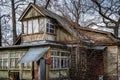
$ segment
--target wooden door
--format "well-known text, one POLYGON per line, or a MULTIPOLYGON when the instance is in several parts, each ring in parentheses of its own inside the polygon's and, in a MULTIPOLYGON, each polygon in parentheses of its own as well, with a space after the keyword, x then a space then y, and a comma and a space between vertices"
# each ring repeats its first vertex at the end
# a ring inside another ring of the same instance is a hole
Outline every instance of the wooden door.
POLYGON ((46 68, 45 63, 45 59, 40 59, 40 80, 45 80, 46 78, 46 68))

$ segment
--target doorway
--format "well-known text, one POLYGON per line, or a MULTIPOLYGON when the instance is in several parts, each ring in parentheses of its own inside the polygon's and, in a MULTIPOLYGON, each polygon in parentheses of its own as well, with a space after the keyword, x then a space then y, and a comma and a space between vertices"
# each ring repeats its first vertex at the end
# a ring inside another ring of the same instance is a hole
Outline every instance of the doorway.
POLYGON ((103 77, 104 73, 104 61, 103 50, 93 50, 95 51, 91 51, 91 54, 90 52, 88 56, 87 54, 88 59, 87 57, 88 61, 87 59, 88 67, 88 74, 87 72, 89 80, 103 80, 104 75, 103 77))
POLYGON ((10 80, 20 80, 19 74, 20 73, 15 71, 11 71, 9 72, 10 80))

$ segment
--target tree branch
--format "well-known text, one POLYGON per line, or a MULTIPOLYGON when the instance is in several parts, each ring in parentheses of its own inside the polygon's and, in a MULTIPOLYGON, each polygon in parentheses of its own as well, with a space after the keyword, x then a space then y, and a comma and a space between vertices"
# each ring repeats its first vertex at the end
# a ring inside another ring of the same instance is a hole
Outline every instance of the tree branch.
POLYGON ((45 6, 45 8, 46 10, 49 4, 50 0, 47 0, 47 2, 45 6))
POLYGON ((100 11, 98 11, 100 15, 108 20, 113 23, 118 23, 116 21, 110 18, 103 13, 102 8, 100 4, 97 0, 91 0, 92 2, 96 4, 99 10, 100 11))

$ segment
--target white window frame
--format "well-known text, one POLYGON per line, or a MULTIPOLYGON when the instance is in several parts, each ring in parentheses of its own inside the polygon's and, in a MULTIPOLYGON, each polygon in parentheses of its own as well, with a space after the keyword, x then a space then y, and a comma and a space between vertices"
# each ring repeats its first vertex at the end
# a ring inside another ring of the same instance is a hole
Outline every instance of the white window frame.
POLYGON ((46 33, 55 34, 55 25, 52 20, 53 19, 47 19, 46 26, 46 33))
POLYGON ((31 34, 38 33, 45 32, 45 27, 46 23, 45 20, 47 19, 40 17, 42 18, 36 18, 24 21, 23 22, 23 33, 26 34, 31 34), (34 28, 39 28, 37 29, 34 28), (36 20, 36 21, 35 22, 35 20, 36 20), (36 23, 36 24, 35 25, 35 23, 36 23), (36 26, 38 27, 35 27, 36 26))
POLYGON ((8 69, 8 54, 6 53, 1 53, 0 57, 1 56, 0 58, 1 62, 0 70, 1 69, 8 69), (7 61, 6 66, 4 66, 4 61, 7 61), (2 55, 6 54, 6 56, 4 56, 2 55))
POLYGON ((69 54, 70 52, 69 51, 55 50, 51 50, 51 54, 52 52, 51 56, 52 60, 52 65, 51 63, 50 69, 53 70, 64 69, 68 69, 69 65, 69 54), (61 55, 62 53, 63 51, 66 55, 67 53, 67 56, 63 56, 61 55), (62 63, 62 61, 61 63, 62 59, 64 59, 65 60, 63 64, 64 66, 63 68, 62 63), (55 59, 58 59, 60 61, 55 61, 55 59), (67 62, 66 60, 67 59, 67 62))
POLYGON ((22 51, 18 52, 13 52, 7 53, 9 52, 4 52, 0 53, 0 59, 1 65, 0 66, 0 70, 7 70, 8 68, 11 69, 18 69, 22 68, 25 70, 30 70, 32 67, 32 63, 25 63, 25 66, 23 62, 23 68, 22 65, 20 64, 18 64, 18 62, 25 53, 26 52, 20 52, 22 51), (11 64, 10 60, 11 62, 11 59, 13 59, 13 63, 11 64), (5 63, 6 65, 5 67, 4 64, 5 60, 7 62, 5 63), (18 59, 17 60, 17 61, 14 60, 18 59), (12 64, 13 64, 13 65, 12 66, 12 64))
POLYGON ((20 53, 12 52, 10 54, 10 67, 12 69, 19 69, 20 68, 20 64, 17 64, 18 60, 19 62, 20 57, 20 53), (11 59, 13 59, 13 66, 11 63, 11 59), (11 56, 12 55, 13 53, 13 56, 11 56), (16 60, 17 58, 17 62, 16 60))

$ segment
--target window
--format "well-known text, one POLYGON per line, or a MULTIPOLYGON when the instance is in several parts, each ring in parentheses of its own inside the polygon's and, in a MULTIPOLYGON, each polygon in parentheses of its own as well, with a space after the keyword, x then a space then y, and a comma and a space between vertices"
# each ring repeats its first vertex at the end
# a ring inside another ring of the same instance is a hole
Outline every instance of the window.
POLYGON ((69 64, 68 65, 69 61, 69 52, 67 51, 63 51, 53 50, 51 51, 52 53, 52 57, 51 61, 52 59, 51 69, 67 69, 69 64))
POLYGON ((27 34, 27 21, 25 21, 23 22, 24 34, 27 34))
POLYGON ((53 20, 51 19, 47 19, 46 28, 46 32, 49 33, 55 34, 55 25, 53 20))
POLYGON ((45 32, 45 19, 44 18, 40 18, 39 21, 39 31, 41 32, 45 32))
POLYGON ((33 22, 33 33, 38 33, 39 31, 38 19, 34 19, 33 22))
POLYGON ((23 21, 24 34, 30 34, 42 32, 45 32, 45 18, 40 18, 38 19, 32 19, 27 21, 23 21))
POLYGON ((8 67, 8 54, 6 53, 1 53, 0 60, 0 69, 7 69, 8 67))
POLYGON ((33 32, 32 21, 33 20, 29 20, 28 23, 28 34, 32 34, 33 32))
MULTIPOLYGON (((2 52, 4 53, 0 53, 0 69, 8 69, 8 66, 10 67, 9 68, 14 69, 19 69, 21 65, 22 64, 18 64, 18 62, 21 57, 21 55, 22 57, 24 53, 21 51, 20 52, 16 52, 6 53, 2 52), (8 65, 8 64, 9 64, 9 65, 8 65)), ((25 63, 24 65, 23 63, 23 68, 26 69, 31 69, 31 63, 25 63)))
POLYGON ((23 63, 23 68, 26 69, 31 69, 32 63, 30 62, 28 63, 23 63))
POLYGON ((20 55, 21 54, 12 52, 11 54, 10 52, 10 68, 19 68, 20 64, 18 64, 18 61, 20 57, 20 55))

